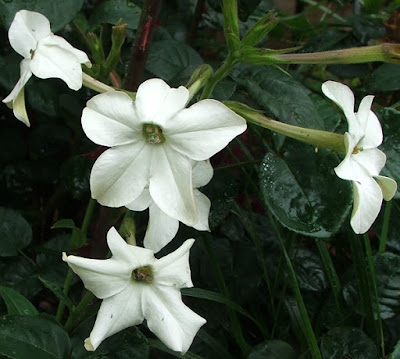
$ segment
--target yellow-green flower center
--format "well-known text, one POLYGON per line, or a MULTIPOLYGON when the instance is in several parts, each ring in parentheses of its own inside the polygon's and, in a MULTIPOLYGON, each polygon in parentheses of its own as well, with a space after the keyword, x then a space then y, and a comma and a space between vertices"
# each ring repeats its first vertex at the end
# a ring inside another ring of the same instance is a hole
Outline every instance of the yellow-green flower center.
POLYGON ((159 144, 164 142, 165 140, 162 130, 159 126, 152 124, 144 124, 143 127, 143 135, 147 143, 152 144, 159 144))
POLYGON ((142 266, 144 267, 140 267, 133 270, 131 276, 132 280, 138 283, 142 283, 147 284, 152 283, 153 279, 154 279, 153 275, 153 271, 151 266, 142 266))

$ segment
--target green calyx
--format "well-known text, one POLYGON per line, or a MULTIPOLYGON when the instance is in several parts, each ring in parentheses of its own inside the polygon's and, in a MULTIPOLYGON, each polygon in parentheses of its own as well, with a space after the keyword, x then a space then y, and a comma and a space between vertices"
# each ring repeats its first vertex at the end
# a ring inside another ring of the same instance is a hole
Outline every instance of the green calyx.
POLYGON ((143 135, 147 143, 152 144, 159 144, 164 142, 165 138, 162 132, 162 130, 159 126, 152 124, 144 124, 143 127, 143 135))
POLYGON ((131 275, 132 280, 137 283, 141 283, 148 284, 152 283, 153 279, 154 279, 152 267, 150 266, 145 266, 134 269, 132 272, 131 275))

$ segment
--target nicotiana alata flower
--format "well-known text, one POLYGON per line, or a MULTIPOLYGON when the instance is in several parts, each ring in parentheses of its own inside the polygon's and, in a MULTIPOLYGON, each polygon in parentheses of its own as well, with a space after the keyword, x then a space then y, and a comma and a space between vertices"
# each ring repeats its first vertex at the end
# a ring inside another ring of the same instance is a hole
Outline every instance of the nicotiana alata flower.
POLYGON ((370 108, 374 97, 370 95, 363 98, 359 106, 358 112, 354 114, 354 95, 350 88, 343 84, 327 80, 322 86, 322 92, 342 109, 348 122, 348 131, 344 136, 346 151, 346 155, 344 159, 335 169, 336 174, 343 179, 352 181, 353 185, 354 200, 353 211, 351 217, 351 225, 355 233, 360 234, 365 233, 372 225, 379 213, 383 199, 390 200, 396 192, 397 184, 393 179, 379 175, 386 162, 386 155, 377 148, 382 142, 383 138, 382 128, 377 117, 370 108))
POLYGON ((193 192, 192 175, 192 161, 202 161, 208 159, 223 148, 235 137, 246 130, 246 121, 218 101, 209 99, 198 102, 188 108, 184 108, 189 98, 189 91, 185 87, 171 88, 161 79, 150 79, 140 85, 134 102, 126 93, 117 91, 100 94, 89 100, 82 114, 82 127, 88 137, 94 142, 100 145, 111 147, 100 156, 95 163, 91 172, 90 183, 92 197, 104 206, 115 207, 124 206, 137 199, 147 185, 152 199, 162 212, 173 218, 192 226, 200 221, 193 192))
POLYGON ((128 327, 138 325, 146 318, 148 328, 167 346, 172 350, 184 353, 188 350, 199 328, 207 321, 195 313, 182 302, 180 288, 192 287, 189 263, 189 251, 195 239, 188 239, 175 251, 160 259, 155 258, 152 250, 144 248, 128 245, 112 226, 107 235, 107 241, 112 254, 112 258, 104 260, 90 259, 63 254, 63 259, 82 280, 86 288, 102 301, 93 330, 85 341, 85 348, 89 351, 95 351, 104 339, 128 327))
POLYGON ((9 40, 11 45, 15 51, 25 58, 20 65, 20 78, 11 93, 2 101, 12 108, 16 118, 29 126, 29 120, 25 109, 24 90, 25 85, 33 74, 38 77, 43 79, 50 78, 61 78, 72 90, 79 90, 82 86, 82 75, 81 62, 91 68, 91 64, 87 56, 84 52, 73 47, 63 38, 55 35, 51 32, 49 20, 42 14, 25 10, 20 10, 16 14, 8 32, 9 40))
MULTIPOLYGON (((142 211, 149 208, 149 221, 144 240, 144 247, 151 249, 156 253, 171 241, 175 236, 179 228, 179 221, 167 215, 155 204, 150 195, 149 189, 146 187, 138 198, 132 202, 126 205, 127 208, 136 211, 142 211)), ((204 186, 210 181, 213 175, 213 169, 209 161, 210 160, 197 162, 193 165, 192 180, 194 199, 199 215, 199 221, 192 227, 200 231, 209 231, 208 219, 211 203, 207 197, 196 188, 204 186)))

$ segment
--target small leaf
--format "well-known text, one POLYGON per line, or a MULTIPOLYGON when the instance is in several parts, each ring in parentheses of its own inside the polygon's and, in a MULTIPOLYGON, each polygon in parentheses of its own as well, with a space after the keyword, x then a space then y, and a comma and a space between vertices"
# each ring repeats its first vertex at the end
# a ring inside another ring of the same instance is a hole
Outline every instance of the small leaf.
POLYGON ((266 359, 264 358, 273 359, 282 359, 280 358, 289 359, 295 359, 298 357, 295 352, 293 348, 287 343, 279 340, 268 340, 262 343, 253 348, 253 349, 247 359, 266 359))
POLYGON ((0 354, 12 359, 63 359, 69 357, 70 349, 70 343, 68 335, 58 323, 48 317, 38 315, 34 316, 28 316, 5 316, 0 319, 0 354))
POLYGON ((51 227, 51 229, 64 228, 73 229, 77 229, 73 220, 71 219, 62 219, 58 221, 51 227))
POLYGON ((19 293, 11 288, 0 286, 0 294, 5 302, 7 307, 8 313, 10 315, 35 315, 39 314, 39 313, 29 300, 28 300, 23 296, 19 293))
POLYGON ((70 311, 70 312, 74 310, 74 305, 70 299, 71 298, 67 297, 59 287, 53 283, 44 279, 39 276, 39 280, 45 285, 45 287, 52 291, 60 301, 61 301, 67 306, 70 311))
POLYGON ((32 239, 32 231, 30 226, 26 220, 18 213, 10 209, 0 207, 0 257, 14 256, 18 256, 18 250, 24 248, 28 246, 32 239))

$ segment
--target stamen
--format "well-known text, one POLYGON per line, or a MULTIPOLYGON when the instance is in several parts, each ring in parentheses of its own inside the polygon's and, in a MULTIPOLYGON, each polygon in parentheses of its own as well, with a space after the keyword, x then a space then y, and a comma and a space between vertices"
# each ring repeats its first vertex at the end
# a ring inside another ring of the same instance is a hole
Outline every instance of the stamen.
POLYGON ((141 283, 147 284, 152 283, 153 279, 154 279, 153 275, 152 268, 151 266, 144 266, 133 270, 131 276, 132 280, 136 282, 141 283))
POLYGON ((162 130, 159 126, 152 124, 144 124, 143 127, 143 134, 146 140, 149 144, 157 144, 161 143, 165 141, 165 139, 163 135, 162 130))

